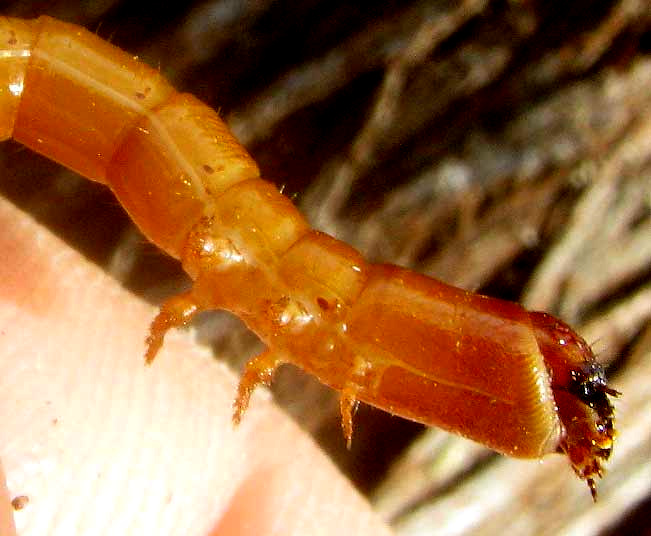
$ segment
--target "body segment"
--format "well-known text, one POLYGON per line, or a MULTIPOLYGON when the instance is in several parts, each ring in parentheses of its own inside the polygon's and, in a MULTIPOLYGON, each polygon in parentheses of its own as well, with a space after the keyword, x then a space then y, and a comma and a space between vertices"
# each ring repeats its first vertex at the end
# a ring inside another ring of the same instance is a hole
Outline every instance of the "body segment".
POLYGON ((359 399, 401 416, 462 434, 508 455, 531 458, 558 451, 566 451, 579 477, 587 480, 594 494, 594 480, 610 453, 614 434, 613 413, 608 396, 617 394, 608 387, 588 345, 563 323, 543 313, 529 313, 518 305, 477 295, 395 266, 368 264, 355 249, 311 228, 290 201, 262 178, 256 165, 214 111, 190 95, 177 93, 156 71, 83 29, 44 16, 31 22, 0 17, 0 137, 10 137, 84 175, 109 186, 147 238, 179 260, 195 282, 191 290, 166 302, 151 327, 146 360, 153 360, 167 330, 187 323, 200 310, 225 309, 239 316, 266 344, 267 350, 247 365, 235 405, 235 421, 240 419, 255 384, 269 382, 276 366, 291 361, 342 393, 342 424, 348 441, 352 433, 352 408, 359 399))

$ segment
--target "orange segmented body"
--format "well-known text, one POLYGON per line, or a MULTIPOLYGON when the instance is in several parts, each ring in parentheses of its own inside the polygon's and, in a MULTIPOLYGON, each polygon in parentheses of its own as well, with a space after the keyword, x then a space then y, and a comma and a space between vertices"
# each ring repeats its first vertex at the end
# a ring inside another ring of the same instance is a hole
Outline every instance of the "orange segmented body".
POLYGON ((286 361, 301 367, 341 393, 342 427, 349 443, 352 435, 352 411, 358 399, 407 418, 461 434, 508 455, 533 459, 552 452, 565 452, 579 477, 586 480, 593 494, 605 460, 610 456, 615 430, 610 396, 615 396, 587 344, 565 324, 545 313, 529 312, 516 304, 471 293, 396 266, 368 264, 356 250, 327 235, 311 229, 296 207, 271 184, 261 179, 256 164, 228 130, 216 112, 188 94, 178 93, 158 72, 82 28, 46 17, 28 21, 0 16, 0 139, 11 138, 111 189, 149 240, 180 261, 194 282, 191 290, 167 300, 152 323, 145 360, 152 362, 168 329, 187 324, 198 311, 223 308, 239 316, 268 347, 246 366, 235 403, 234 422, 239 422, 256 384, 270 382, 275 369, 286 361))

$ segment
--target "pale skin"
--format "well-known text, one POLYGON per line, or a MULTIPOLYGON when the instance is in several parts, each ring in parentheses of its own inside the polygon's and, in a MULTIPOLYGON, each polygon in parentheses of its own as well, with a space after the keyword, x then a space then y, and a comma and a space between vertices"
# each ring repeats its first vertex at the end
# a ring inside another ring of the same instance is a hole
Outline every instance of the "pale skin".
POLYGON ((6 201, 0 200, 0 364, 0 389, 4 400, 0 407, 0 455, 4 472, 0 477, 0 535, 29 534, 239 534, 313 534, 390 535, 390 531, 314 443, 272 404, 265 392, 255 395, 246 419, 235 429, 231 422, 231 405, 238 378, 183 332, 171 333, 154 367, 145 367, 142 360, 146 330, 154 311, 6 201), (29 500, 16 512, 9 502, 21 495, 29 500))

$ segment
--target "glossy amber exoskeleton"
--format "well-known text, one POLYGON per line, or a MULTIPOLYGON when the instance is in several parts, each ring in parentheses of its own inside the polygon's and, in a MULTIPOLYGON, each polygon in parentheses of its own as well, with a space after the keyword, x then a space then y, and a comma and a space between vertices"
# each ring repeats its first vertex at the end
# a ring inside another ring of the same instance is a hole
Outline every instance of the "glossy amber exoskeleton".
POLYGON ((342 425, 348 442, 352 434, 352 409, 358 399, 413 420, 456 432, 511 456, 535 458, 551 452, 566 452, 577 474, 588 482, 593 494, 603 461, 610 456, 614 434, 613 410, 608 396, 614 396, 588 345, 564 323, 544 313, 531 313, 514 304, 467 292, 396 266, 367 264, 357 251, 327 235, 311 229, 291 202, 261 178, 256 164, 229 132, 217 113, 190 95, 177 93, 157 72, 82 28, 46 17, 29 21, 0 17, 0 139, 12 138, 111 189, 148 238, 180 261, 195 283, 190 291, 167 300, 151 326, 146 361, 152 362, 168 329, 187 323, 198 311, 219 308, 236 313, 265 343, 268 349, 249 363, 241 380, 233 420, 239 421, 255 385, 269 382, 278 364, 292 362, 341 392, 342 425))

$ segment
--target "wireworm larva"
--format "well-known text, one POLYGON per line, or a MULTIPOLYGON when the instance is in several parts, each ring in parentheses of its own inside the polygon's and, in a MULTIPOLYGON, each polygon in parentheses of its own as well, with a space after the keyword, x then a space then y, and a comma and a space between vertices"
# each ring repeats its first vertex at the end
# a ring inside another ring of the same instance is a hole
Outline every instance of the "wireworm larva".
POLYGON ((518 305, 468 292, 396 266, 367 264, 356 250, 327 235, 311 229, 296 208, 273 185, 261 179, 256 164, 228 130, 215 111, 188 94, 178 93, 158 72, 82 28, 44 16, 34 21, 0 17, 0 139, 12 138, 88 178, 108 185, 147 238, 180 261, 194 281, 192 289, 165 302, 150 328, 146 361, 152 362, 168 329, 187 324, 198 311, 223 308, 239 316, 264 342, 268 349, 247 364, 234 405, 234 422, 239 422, 255 385, 270 382, 274 370, 285 361, 298 365, 341 393, 342 426, 348 443, 352 435, 352 412, 358 399, 404 417, 456 432, 513 457, 536 458, 551 452, 565 452, 579 477, 586 480, 594 496, 603 463, 611 454, 614 432, 613 408, 608 397, 618 393, 609 388, 588 344, 561 321, 541 312, 528 312, 518 305))

